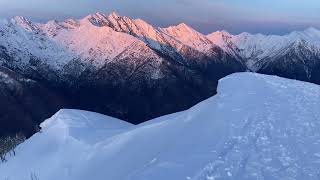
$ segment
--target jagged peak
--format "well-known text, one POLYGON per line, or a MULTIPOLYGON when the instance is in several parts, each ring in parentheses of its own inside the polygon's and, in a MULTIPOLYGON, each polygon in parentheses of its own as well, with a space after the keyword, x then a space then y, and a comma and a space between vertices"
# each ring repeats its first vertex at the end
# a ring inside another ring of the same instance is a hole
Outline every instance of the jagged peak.
POLYGON ((68 23, 78 23, 78 21, 74 19, 67 19, 63 22, 68 23))
POLYGON ((237 39, 260 39, 258 40, 264 39, 270 37, 274 37, 276 36, 281 37, 278 35, 265 35, 260 33, 254 34, 253 34, 246 32, 242 32, 242 33, 235 35, 230 35, 237 39))
POLYGON ((56 20, 51 20, 47 22, 46 25, 59 25, 59 22, 56 20))
POLYGON ((80 20, 80 22, 89 22, 94 25, 97 26, 104 26, 108 25, 108 21, 106 15, 103 14, 99 12, 95 12, 97 13, 91 14, 80 20))
POLYGON ((24 21, 28 22, 30 20, 26 20, 28 19, 22 16, 14 16, 12 19, 18 22, 24 22, 24 21))
POLYGON ((17 24, 30 24, 28 25, 32 24, 31 21, 30 21, 26 18, 22 16, 16 16, 12 18, 12 21, 16 23, 17 24))
POLYGON ((166 31, 166 30, 173 31, 171 30, 178 31, 191 32, 195 32, 199 33, 191 27, 189 26, 185 23, 181 23, 175 26, 170 26, 166 28, 161 28, 166 31))
POLYGON ((314 43, 318 45, 319 47, 320 39, 320 31, 318 29, 311 27, 301 31, 294 31, 287 35, 285 36, 292 41, 301 39, 306 41, 310 43, 314 43))
POLYGON ((320 36, 320 30, 316 28, 312 27, 308 27, 310 28, 305 29, 303 32, 307 34, 313 35, 317 35, 320 36))
MULTIPOLYGON (((107 19, 113 24, 116 22, 122 21, 123 22, 130 24, 134 22, 134 20, 129 17, 125 16, 122 16, 117 13, 114 11, 112 13, 108 15, 107 19)), ((143 21, 142 19, 141 21, 143 21)))
POLYGON ((109 15, 111 15, 115 17, 119 17, 119 14, 115 11, 111 11, 113 12, 109 15))
POLYGON ((181 23, 177 25, 177 27, 182 28, 190 28, 187 24, 183 23, 181 23))
POLYGON ((64 21, 61 23, 62 26, 69 29, 73 29, 73 28, 81 26, 80 25, 80 24, 78 20, 70 19, 68 19, 64 21))
POLYGON ((45 24, 40 26, 43 27, 47 29, 56 29, 61 27, 60 22, 59 22, 56 20, 51 20, 49 21, 45 24))
POLYGON ((308 43, 305 39, 299 38, 295 40, 294 40, 291 45, 295 47, 303 46, 308 44, 308 43))
POLYGON ((139 18, 137 19, 135 19, 133 20, 136 26, 137 26, 150 29, 154 29, 155 31, 155 29, 152 25, 145 21, 139 18))
POLYGON ((132 19, 128 17, 124 16, 120 16, 116 13, 114 12, 108 16, 109 26, 115 30, 120 32, 124 32, 128 33, 133 34, 144 36, 148 36, 150 32, 154 33, 155 30, 154 27, 145 21, 141 19, 132 19))
POLYGON ((218 31, 208 34, 207 37, 211 37, 220 36, 232 37, 233 35, 228 32, 224 30, 220 31, 218 31))
POLYGON ((149 24, 147 22, 142 19, 138 18, 133 20, 135 21, 135 22, 139 24, 149 24))
POLYGON ((26 30, 31 32, 32 31, 38 31, 38 27, 29 20, 26 18, 22 16, 16 16, 12 18, 11 21, 12 22, 17 25, 26 30))
POLYGON ((105 14, 99 12, 95 12, 97 13, 93 14, 95 17, 104 18, 106 18, 105 14))
POLYGON ((82 19, 106 19, 107 17, 103 14, 99 12, 95 12, 97 13, 90 14, 88 15, 84 18, 82 19))
POLYGON ((239 34, 237 35, 239 36, 252 36, 253 34, 247 32, 243 32, 239 34))
POLYGON ((96 12, 96 13, 88 15, 86 18, 91 20, 102 21, 100 20, 105 20, 107 17, 103 14, 99 12, 96 12))
POLYGON ((108 19, 119 19, 117 18, 122 17, 115 11, 111 12, 108 16, 108 19))

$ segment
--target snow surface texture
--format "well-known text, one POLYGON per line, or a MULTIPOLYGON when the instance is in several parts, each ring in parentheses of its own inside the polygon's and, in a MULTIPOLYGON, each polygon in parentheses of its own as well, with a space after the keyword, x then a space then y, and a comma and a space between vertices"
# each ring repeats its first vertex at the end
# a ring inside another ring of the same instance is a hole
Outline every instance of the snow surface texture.
POLYGON ((36 134, 17 148, 17 157, 11 157, 7 163, 0 164, 0 179, 21 180, 28 179, 32 176, 36 176, 41 180, 131 180, 157 180, 172 179, 215 180, 219 179, 250 180, 263 179, 270 180, 274 179, 289 180, 320 180, 320 87, 313 84, 271 76, 248 73, 236 73, 220 80, 217 95, 185 111, 161 117, 136 126, 131 125, 120 120, 89 112, 74 110, 62 110, 42 124, 42 132, 36 134))

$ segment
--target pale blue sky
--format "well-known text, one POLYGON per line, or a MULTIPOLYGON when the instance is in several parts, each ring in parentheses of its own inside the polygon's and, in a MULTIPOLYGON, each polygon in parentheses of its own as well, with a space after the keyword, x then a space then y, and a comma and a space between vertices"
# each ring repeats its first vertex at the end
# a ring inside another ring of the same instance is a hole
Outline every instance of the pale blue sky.
POLYGON ((233 33, 237 33, 245 31, 254 33, 259 32, 270 34, 271 33, 282 34, 296 29, 300 30, 312 26, 320 28, 320 0, 0 0, 0 17, 10 17, 16 15, 21 15, 36 21, 45 21, 49 19, 80 18, 88 14, 98 11, 104 13, 109 13, 115 9, 120 15, 124 15, 136 18, 141 18, 156 26, 165 26, 182 22, 189 24, 201 32, 206 33, 218 30, 224 29, 233 33))

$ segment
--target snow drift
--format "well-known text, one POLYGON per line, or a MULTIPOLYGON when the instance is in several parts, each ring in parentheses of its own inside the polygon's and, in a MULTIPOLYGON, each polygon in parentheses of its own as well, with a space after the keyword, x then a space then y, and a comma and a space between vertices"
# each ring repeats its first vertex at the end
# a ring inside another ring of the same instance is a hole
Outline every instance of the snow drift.
POLYGON ((170 179, 174 180, 185 179, 203 180, 210 179, 232 179, 236 180, 249 179, 320 179, 320 87, 313 84, 271 76, 248 73, 236 73, 220 80, 217 95, 201 103, 186 111, 164 116, 136 126, 124 122, 116 119, 94 113, 75 110, 62 110, 42 124, 42 132, 36 134, 17 148, 17 157, 11 157, 7 163, 0 164, 0 179, 21 180, 36 177, 40 180, 131 180, 159 180, 170 179))

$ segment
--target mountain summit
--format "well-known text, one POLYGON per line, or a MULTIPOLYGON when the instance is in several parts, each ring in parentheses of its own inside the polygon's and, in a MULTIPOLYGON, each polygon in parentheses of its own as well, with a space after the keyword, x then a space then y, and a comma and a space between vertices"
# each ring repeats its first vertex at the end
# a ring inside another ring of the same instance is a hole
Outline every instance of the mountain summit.
MULTIPOLYGON (((52 95, 61 99, 54 107, 47 107, 46 113, 31 113, 35 123, 27 127, 30 123, 18 123, 18 127, 7 130, 6 125, 0 127, 1 132, 9 133, 24 132, 29 135, 33 133, 32 129, 51 114, 62 107, 90 110, 113 116, 136 124, 163 115, 187 109, 199 102, 215 94, 218 80, 232 73, 246 71, 254 71, 259 73, 270 74, 320 84, 320 37, 317 29, 312 28, 299 32, 294 32, 283 36, 242 33, 238 35, 233 35, 224 31, 216 32, 209 35, 204 35, 183 23, 165 28, 156 28, 142 19, 133 19, 113 13, 109 15, 101 13, 95 13, 80 19, 69 19, 62 21, 53 20, 46 23, 34 23, 22 17, 0 21, 0 65, 25 79, 29 79, 45 89, 39 93, 40 99, 51 99, 52 95)), ((20 92, 29 91, 29 84, 20 83, 19 89, 12 91, 11 87, 3 86, 0 96, 20 92)), ((20 96, 14 96, 9 104, 4 102, 0 110, 1 114, 5 114, 10 106, 18 106, 21 101, 20 96)), ((22 120, 12 113, 0 119, 13 124, 22 120)), ((34 106, 31 102, 21 109, 28 110, 34 106)), ((1 83, 6 83, 4 78, 1 83)))

